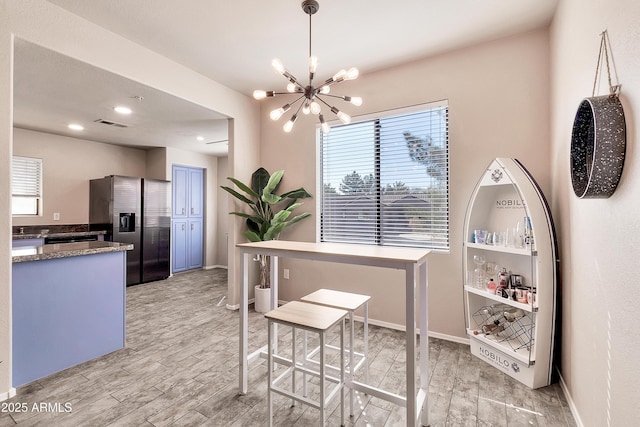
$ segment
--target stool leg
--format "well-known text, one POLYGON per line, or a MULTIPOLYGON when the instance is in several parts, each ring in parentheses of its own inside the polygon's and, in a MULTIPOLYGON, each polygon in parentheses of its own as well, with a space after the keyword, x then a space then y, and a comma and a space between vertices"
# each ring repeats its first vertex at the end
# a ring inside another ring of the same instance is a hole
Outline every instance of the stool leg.
MULTIPOLYGON (((349 377, 350 381, 353 381, 355 372, 354 371, 354 314, 353 310, 349 312, 350 320, 349 350, 349 377)), ((354 395, 353 388, 350 387, 349 395, 350 405, 350 417, 354 417, 354 395)), ((341 344, 341 346, 341 352, 343 349, 341 344)), ((343 357, 343 355, 340 356, 343 357)))
MULTIPOLYGON (((296 390, 296 350, 295 352, 296 344, 296 328, 292 326, 292 383, 292 394, 295 394, 296 390)), ((291 405, 293 408, 296 404, 295 399, 292 399, 291 405)))
POLYGON ((320 406, 320 426, 324 427, 326 421, 325 408, 326 404, 325 399, 325 336, 324 332, 319 332, 320 344, 320 363, 319 367, 320 385, 320 396, 319 400, 320 406))
POLYGON ((368 302, 366 302, 364 308, 364 353, 363 351, 365 362, 364 360, 365 374, 365 383, 369 384, 369 371, 368 348, 368 302))
MULTIPOLYGON (((308 335, 307 330, 303 330, 303 366, 306 367, 307 363, 307 357, 308 353, 307 344, 308 335)), ((303 371, 303 396, 306 397, 308 396, 307 389, 307 380, 306 371, 303 371)))
POLYGON ((273 356, 273 341, 272 326, 272 322, 269 318, 268 323, 268 346, 267 369, 268 391, 268 413, 269 427, 272 427, 273 423, 272 417, 273 415, 272 387, 272 378, 273 356))
MULTIPOLYGON (((344 395, 345 373, 345 360, 344 353, 345 349, 344 344, 344 331, 345 323, 343 318, 340 324, 340 358, 341 362, 340 367, 340 404, 341 422, 341 426, 345 426, 344 415, 344 395)), ((351 399, 351 411, 353 415, 353 391, 354 390, 350 389, 351 399)), ((353 329, 351 329, 351 345, 353 345, 353 329)), ((351 359, 353 359, 353 348, 350 348, 351 359)), ((353 327, 353 312, 351 312, 351 321, 353 327)), ((353 365, 351 365, 349 370, 351 370, 353 365)))

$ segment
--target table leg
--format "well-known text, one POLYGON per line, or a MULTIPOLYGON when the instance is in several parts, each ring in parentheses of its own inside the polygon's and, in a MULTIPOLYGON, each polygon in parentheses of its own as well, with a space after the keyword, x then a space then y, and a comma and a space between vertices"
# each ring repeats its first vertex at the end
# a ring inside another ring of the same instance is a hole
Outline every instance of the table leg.
POLYGON ((270 275, 271 275, 270 279, 271 287, 271 296, 270 309, 272 310, 278 308, 278 279, 279 257, 272 254, 271 258, 270 275))
POLYGON ((415 283, 416 269, 414 264, 410 264, 406 266, 406 355, 406 384, 407 388, 406 405, 406 416, 407 426, 416 426, 416 387, 415 383, 416 373, 416 339, 415 304, 415 283))
POLYGON ((419 293, 420 303, 419 307, 420 329, 420 388, 425 395, 424 402, 422 406, 421 424, 428 427, 428 399, 429 377, 429 356, 428 333, 428 272, 427 263, 425 262, 419 266, 419 293))
POLYGON ((240 305, 239 310, 240 318, 239 360, 239 393, 243 395, 247 393, 248 387, 248 284, 249 276, 248 271, 249 257, 249 253, 241 253, 240 260, 240 272, 241 276, 240 285, 240 305))
MULTIPOLYGON (((271 300, 270 303, 270 310, 274 310, 278 307, 279 293, 278 271, 279 265, 279 257, 273 254, 270 258, 271 265, 270 268, 271 300)), ((274 344, 274 352, 278 353, 278 340, 276 340, 274 344)), ((278 325, 277 322, 274 326, 275 334, 277 337, 278 325)))

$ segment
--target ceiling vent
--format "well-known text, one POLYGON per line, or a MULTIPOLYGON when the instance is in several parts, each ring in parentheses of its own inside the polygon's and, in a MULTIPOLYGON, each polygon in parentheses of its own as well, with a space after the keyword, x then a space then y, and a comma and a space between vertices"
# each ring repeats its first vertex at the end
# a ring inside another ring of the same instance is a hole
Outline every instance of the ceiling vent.
POLYGON ((123 124, 107 120, 103 119, 95 119, 94 122, 111 126, 123 128, 127 128, 129 126, 124 124, 123 124))

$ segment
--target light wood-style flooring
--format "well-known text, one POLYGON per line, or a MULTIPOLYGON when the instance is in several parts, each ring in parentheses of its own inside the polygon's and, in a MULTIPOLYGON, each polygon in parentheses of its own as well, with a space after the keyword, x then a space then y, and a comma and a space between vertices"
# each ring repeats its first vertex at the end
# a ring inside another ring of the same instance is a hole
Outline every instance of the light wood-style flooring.
MULTIPOLYGON (((0 427, 17 425, 22 426, 263 426, 267 425, 266 396, 266 365, 264 361, 250 366, 249 394, 238 396, 238 312, 226 310, 226 270, 216 269, 182 273, 162 281, 127 288, 127 337, 126 348, 19 388, 16 396, 1 403, 0 427)), ((430 371, 429 404, 430 426, 576 426, 564 396, 558 384, 532 391, 471 355, 468 346, 438 339, 429 339, 430 371)), ((370 330, 370 382, 399 393, 404 387, 404 333, 371 325, 370 330)), ((405 423, 404 408, 364 395, 357 395, 356 416, 346 421, 349 426, 399 426, 405 423)), ((292 408, 287 400, 280 398, 277 402, 275 426, 317 425, 317 411, 300 404, 292 408)), ((259 347, 266 341, 266 323, 262 315, 250 311, 250 351, 259 347)), ((338 412, 330 417, 330 426, 339 424, 338 412)))

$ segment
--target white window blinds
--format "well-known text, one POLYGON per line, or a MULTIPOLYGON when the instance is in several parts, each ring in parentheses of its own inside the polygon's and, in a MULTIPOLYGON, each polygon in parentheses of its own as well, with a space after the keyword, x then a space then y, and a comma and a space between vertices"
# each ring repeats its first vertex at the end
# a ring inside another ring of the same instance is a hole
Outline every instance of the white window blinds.
POLYGON ((42 159, 14 156, 12 160, 12 214, 17 215, 39 215, 42 195, 42 159))
POLYGON ((334 126, 328 134, 320 133, 321 164, 323 184, 321 207, 321 241, 397 246, 409 246, 449 250, 448 108, 446 103, 440 102, 407 112, 397 112, 347 125, 334 126))

